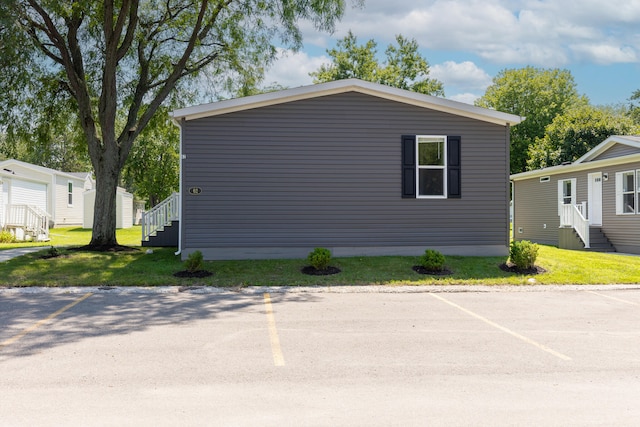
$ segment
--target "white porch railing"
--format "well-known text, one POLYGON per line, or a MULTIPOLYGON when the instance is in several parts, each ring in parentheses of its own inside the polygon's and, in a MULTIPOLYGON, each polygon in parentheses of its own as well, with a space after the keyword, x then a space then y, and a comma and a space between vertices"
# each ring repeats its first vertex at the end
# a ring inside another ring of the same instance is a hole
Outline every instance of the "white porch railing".
POLYGON ((583 202, 579 205, 565 204, 561 206, 560 217, 560 227, 570 227, 574 228, 584 243, 586 248, 590 248, 589 235, 589 222, 586 218, 586 202, 583 202))
POLYGON ((155 233, 171 223, 171 221, 179 219, 179 206, 180 200, 179 193, 174 192, 166 199, 148 211, 142 212, 142 240, 145 241, 154 233, 155 233))
POLYGON ((5 221, 5 229, 12 231, 17 238, 18 229, 22 231, 22 239, 26 240, 27 236, 32 236, 33 240, 38 241, 49 241, 49 219, 51 215, 36 206, 30 205, 7 205, 7 209, 5 221))

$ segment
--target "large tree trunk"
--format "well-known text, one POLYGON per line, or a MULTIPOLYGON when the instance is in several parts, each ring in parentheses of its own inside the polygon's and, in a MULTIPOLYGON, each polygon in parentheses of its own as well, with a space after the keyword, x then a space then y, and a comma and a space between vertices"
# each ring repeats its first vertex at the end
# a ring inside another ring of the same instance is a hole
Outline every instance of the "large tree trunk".
POLYGON ((96 191, 94 211, 92 239, 89 245, 92 248, 99 250, 106 250, 118 247, 116 236, 116 195, 120 172, 119 160, 116 156, 110 155, 107 151, 99 163, 94 162, 94 166, 96 177, 96 191))

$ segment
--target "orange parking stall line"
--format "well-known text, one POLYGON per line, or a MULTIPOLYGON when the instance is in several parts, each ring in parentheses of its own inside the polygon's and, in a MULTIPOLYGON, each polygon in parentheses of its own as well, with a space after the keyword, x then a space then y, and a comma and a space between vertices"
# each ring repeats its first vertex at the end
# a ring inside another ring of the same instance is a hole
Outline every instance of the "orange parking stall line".
POLYGON ((17 341, 26 335, 30 333, 49 322, 49 321, 93 295, 93 293, 88 293, 72 302, 43 319, 39 321, 27 328, 26 328, 16 335, 0 343, 0 350, 9 345, 17 341))
POLYGON ((275 366, 284 366, 285 364, 283 354, 281 348, 278 334, 276 326, 275 319, 271 302, 270 293, 264 293, 264 302, 268 325, 273 358, 275 366))

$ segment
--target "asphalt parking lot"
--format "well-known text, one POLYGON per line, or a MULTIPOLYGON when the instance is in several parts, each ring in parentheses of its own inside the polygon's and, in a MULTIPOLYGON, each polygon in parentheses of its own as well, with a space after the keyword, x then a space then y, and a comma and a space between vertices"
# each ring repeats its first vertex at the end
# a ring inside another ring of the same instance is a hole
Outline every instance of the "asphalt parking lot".
POLYGON ((0 426, 77 425, 348 426, 471 425, 612 425, 639 425, 640 408, 640 287, 584 287, 481 288, 381 288, 243 289, 235 291, 196 289, 182 292, 174 288, 146 290, 59 289, 52 291, 2 289, 0 295, 0 426))

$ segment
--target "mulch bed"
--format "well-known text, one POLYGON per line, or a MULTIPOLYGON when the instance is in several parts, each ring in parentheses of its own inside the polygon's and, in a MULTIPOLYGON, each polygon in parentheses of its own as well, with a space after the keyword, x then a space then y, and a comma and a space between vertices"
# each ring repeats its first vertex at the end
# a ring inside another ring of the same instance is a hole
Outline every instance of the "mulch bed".
POLYGON ((213 273, 206 270, 200 270, 194 271, 182 270, 184 271, 180 271, 173 274, 175 277, 184 278, 202 278, 211 276, 213 273))
POLYGON ((312 266, 307 266, 303 268, 302 268, 301 272, 308 275, 322 276, 329 275, 337 274, 341 272, 341 270, 336 267, 334 267, 330 266, 325 269, 321 270, 319 270, 312 266))
POLYGON ((70 247, 65 250, 72 251, 78 251, 101 252, 136 252, 140 250, 137 248, 121 245, 103 245, 105 246, 97 245, 86 245, 79 247, 70 247))
POLYGON ((532 275, 546 273, 544 272, 548 271, 543 268, 538 266, 534 266, 533 268, 527 269, 518 269, 515 264, 509 263, 502 263, 499 267, 502 271, 509 272, 519 274, 523 274, 532 275))
POLYGON ((422 266, 417 265, 412 267, 412 269, 416 272, 420 274, 429 275, 440 276, 444 276, 453 274, 453 271, 449 270, 450 269, 445 268, 441 270, 435 270, 437 271, 427 269, 422 266))

